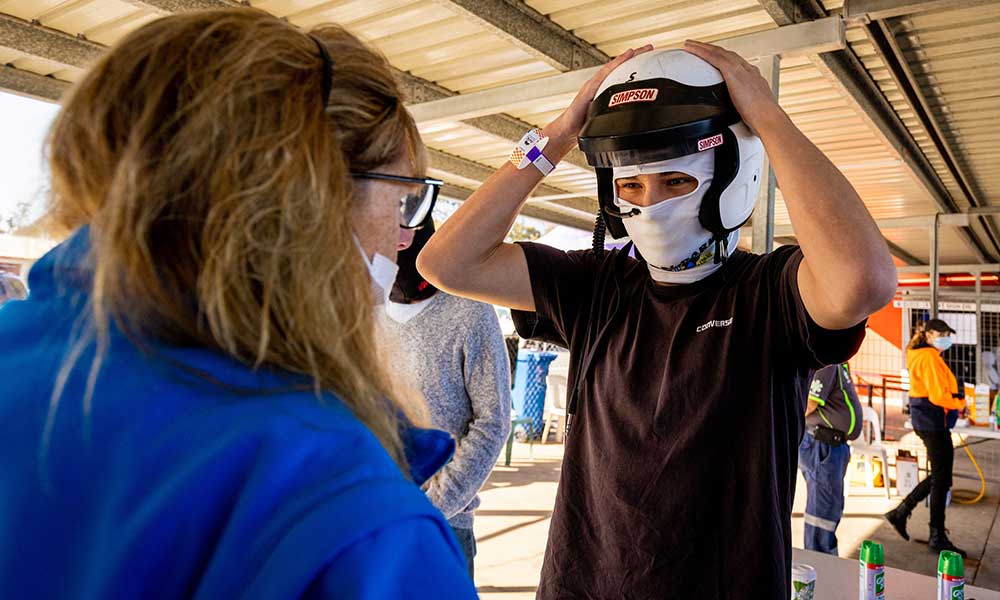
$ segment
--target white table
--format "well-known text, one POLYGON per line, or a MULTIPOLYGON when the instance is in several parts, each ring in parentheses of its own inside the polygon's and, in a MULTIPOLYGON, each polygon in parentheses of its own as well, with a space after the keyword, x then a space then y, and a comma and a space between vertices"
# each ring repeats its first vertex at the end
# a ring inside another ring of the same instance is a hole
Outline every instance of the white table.
MULTIPOLYGON (((793 563, 802 563, 810 565, 815 568, 817 576, 816 600, 857 600, 859 591, 859 564, 857 559, 845 559, 822 553, 793 548, 793 563)), ((936 579, 934 578, 890 567, 886 567, 886 598, 890 600, 936 600, 936 579)), ((965 589, 965 600, 1000 600, 1000 592, 987 590, 967 585, 965 589)))
POLYGON ((987 427, 967 426, 957 426, 952 429, 952 433, 956 433, 965 436, 985 438, 996 439, 1000 439, 1000 431, 990 431, 987 427))
MULTIPOLYGON (((952 428, 951 432, 965 436, 995 439, 1000 439, 1000 431, 991 431, 988 427, 984 427, 963 425, 956 425, 956 427, 952 428)), ((913 430, 912 422, 909 419, 904 422, 904 428, 908 430, 913 430)))

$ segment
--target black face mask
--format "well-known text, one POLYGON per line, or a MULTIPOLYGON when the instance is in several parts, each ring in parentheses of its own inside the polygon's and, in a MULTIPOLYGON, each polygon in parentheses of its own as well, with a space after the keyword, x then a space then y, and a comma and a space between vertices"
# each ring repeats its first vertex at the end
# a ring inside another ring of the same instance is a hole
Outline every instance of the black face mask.
POLYGON ((393 288, 390 293, 390 301, 401 304, 410 304, 424 300, 433 296, 438 290, 423 278, 416 269, 416 261, 417 257, 435 231, 432 215, 428 214, 421 227, 415 231, 415 235, 412 244, 408 248, 398 253, 397 262, 399 269, 393 288))

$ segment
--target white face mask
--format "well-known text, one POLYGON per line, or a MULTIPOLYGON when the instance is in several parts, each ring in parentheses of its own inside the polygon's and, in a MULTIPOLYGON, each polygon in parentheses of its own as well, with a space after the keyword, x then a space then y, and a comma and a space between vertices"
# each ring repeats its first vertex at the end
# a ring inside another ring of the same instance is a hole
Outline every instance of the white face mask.
POLYGON ((949 336, 942 336, 944 337, 939 337, 933 340, 932 345, 936 348, 942 351, 945 351, 952 347, 953 343, 953 339, 949 336))
POLYGON ((369 271, 372 282, 372 290, 376 305, 387 305, 389 301, 389 296, 396 279, 399 268, 395 262, 376 252, 370 261, 356 235, 354 238, 359 251, 369 271))
MULTIPOLYGON (((616 197, 616 204, 624 212, 638 208, 639 215, 622 220, 630 237, 647 262, 652 278, 660 282, 683 284, 701 280, 719 269, 723 265, 715 262, 715 244, 711 242, 711 233, 700 224, 699 215, 702 199, 713 181, 715 149, 674 159, 614 169, 614 180, 645 174, 675 172, 687 174, 698 181, 698 187, 691 193, 662 201, 648 207, 640 207, 616 197)), ((739 231, 733 231, 728 240, 728 249, 735 249, 739 238, 739 231)))

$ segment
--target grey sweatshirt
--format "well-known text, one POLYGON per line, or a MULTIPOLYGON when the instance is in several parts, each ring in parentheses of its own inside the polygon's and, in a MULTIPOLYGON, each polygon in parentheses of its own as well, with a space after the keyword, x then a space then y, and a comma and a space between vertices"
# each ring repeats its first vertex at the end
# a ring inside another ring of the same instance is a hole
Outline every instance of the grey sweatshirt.
POLYGON ((489 476, 509 434, 511 409, 509 360, 496 314, 490 305, 449 295, 439 291, 427 301, 427 306, 418 314, 405 323, 398 323, 379 310, 380 327, 386 343, 385 347, 391 354, 390 367, 426 397, 433 426, 451 433, 458 441, 455 456, 425 487, 428 497, 455 528, 470 529, 473 525, 473 514, 479 503, 478 492, 489 476))

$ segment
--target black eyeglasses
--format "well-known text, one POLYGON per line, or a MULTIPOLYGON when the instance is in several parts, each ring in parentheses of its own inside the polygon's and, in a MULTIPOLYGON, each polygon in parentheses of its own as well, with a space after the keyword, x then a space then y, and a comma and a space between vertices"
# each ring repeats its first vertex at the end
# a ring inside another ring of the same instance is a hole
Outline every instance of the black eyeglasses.
POLYGON ((440 189, 445 183, 440 180, 429 178, 418 178, 379 173, 366 172, 352 173, 354 178, 380 180, 422 186, 415 191, 407 194, 400 200, 400 227, 407 229, 414 229, 419 228, 435 205, 440 189))

